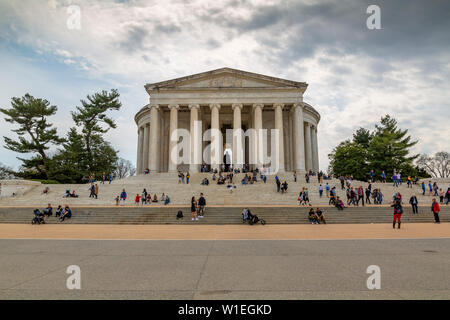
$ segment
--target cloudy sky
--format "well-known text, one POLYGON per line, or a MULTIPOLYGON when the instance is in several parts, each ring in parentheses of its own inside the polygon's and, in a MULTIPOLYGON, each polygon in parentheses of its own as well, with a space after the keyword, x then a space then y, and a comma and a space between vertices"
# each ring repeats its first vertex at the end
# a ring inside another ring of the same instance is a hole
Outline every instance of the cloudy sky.
MULTIPOLYGON (((144 84, 224 67, 229 67, 309 83, 304 100, 312 105, 323 115, 319 127, 320 168, 327 169, 327 155, 336 144, 345 139, 359 126, 373 128, 383 114, 390 114, 419 141, 413 151, 420 153, 433 153, 440 150, 450 151, 450 1, 414 1, 342 0, 338 1, 204 0, 151 1, 137 0, 61 0, 0 0, 0 106, 9 108, 11 98, 29 93, 37 97, 45 98, 59 108, 52 120, 62 135, 73 125, 69 114, 86 95, 105 89, 118 88, 124 109, 111 115, 118 121, 118 128, 107 137, 120 152, 120 156, 135 162, 137 136, 133 116, 148 100, 144 84), (381 8, 381 30, 369 30, 366 25, 367 7, 373 3, 381 8), (81 29, 74 28, 72 5, 80 7, 81 29)), ((0 162, 16 168, 20 165, 16 154, 0 147, 0 162)), ((0 135, 13 137, 12 126, 1 118, 0 135)))

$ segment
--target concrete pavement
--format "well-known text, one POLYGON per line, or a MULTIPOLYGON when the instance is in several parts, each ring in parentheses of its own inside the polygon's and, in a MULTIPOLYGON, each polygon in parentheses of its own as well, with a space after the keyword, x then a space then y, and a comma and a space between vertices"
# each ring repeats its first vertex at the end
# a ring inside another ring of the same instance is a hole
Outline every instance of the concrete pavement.
POLYGON ((216 241, 202 240, 31 240, 3 239, 0 243, 0 299, 450 299, 450 239, 306 240, 250 240, 216 241), (81 290, 67 290, 66 285, 66 268, 70 265, 78 265, 81 269, 81 290), (366 281, 369 276, 366 272, 368 265, 378 265, 381 269, 381 290, 367 290, 366 281))

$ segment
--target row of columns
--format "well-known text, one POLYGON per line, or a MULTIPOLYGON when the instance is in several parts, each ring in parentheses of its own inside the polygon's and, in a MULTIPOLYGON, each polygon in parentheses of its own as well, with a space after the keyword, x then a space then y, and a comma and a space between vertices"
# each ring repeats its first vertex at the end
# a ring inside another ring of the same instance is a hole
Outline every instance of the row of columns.
MULTIPOLYGON (((317 129, 309 123, 304 124, 302 104, 295 104, 291 110, 293 118, 293 146, 292 150, 294 162, 293 170, 302 171, 309 170, 318 171, 319 167, 318 162, 317 129)), ((160 132, 159 123, 159 105, 150 105, 150 127, 146 125, 138 130, 138 151, 137 172, 142 173, 146 167, 153 172, 160 170, 159 157, 160 132)), ((202 161, 202 128, 198 125, 200 104, 189 104, 190 114, 190 129, 191 135, 190 147, 190 172, 199 172, 199 165, 202 161)), ((211 116, 211 129, 216 129, 211 136, 211 168, 219 168, 222 159, 221 133, 219 125, 219 118, 220 104, 210 104, 211 116)), ((243 163, 243 149, 242 124, 241 115, 243 104, 232 104, 233 116, 233 163, 243 163)), ((177 171, 177 152, 171 152, 177 144, 176 130, 178 126, 178 115, 179 105, 174 104, 168 106, 170 111, 169 138, 169 172, 177 171)), ((275 116, 275 128, 279 131, 278 140, 279 170, 284 172, 284 145, 283 104, 278 103, 273 105, 275 116)), ((264 104, 253 104, 253 128, 262 129, 262 111, 264 104)), ((254 136, 254 148, 252 152, 256 159, 256 163, 260 163, 263 145, 261 137, 254 136)), ((256 130, 260 134, 263 130, 256 130)))

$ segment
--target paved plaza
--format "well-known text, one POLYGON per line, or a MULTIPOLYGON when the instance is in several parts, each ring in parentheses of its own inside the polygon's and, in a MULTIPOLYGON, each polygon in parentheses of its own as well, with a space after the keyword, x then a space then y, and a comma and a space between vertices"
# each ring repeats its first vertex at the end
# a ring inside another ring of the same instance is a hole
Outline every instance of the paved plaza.
POLYGON ((335 240, 116 240, 68 240, 4 239, 0 241, 0 299, 450 299, 450 238, 437 239, 377 239, 335 240), (78 265, 81 270, 81 290, 66 289, 66 270, 69 265, 78 265), (368 290, 366 283, 368 276, 366 270, 369 265, 378 265, 381 270, 381 290, 368 290))

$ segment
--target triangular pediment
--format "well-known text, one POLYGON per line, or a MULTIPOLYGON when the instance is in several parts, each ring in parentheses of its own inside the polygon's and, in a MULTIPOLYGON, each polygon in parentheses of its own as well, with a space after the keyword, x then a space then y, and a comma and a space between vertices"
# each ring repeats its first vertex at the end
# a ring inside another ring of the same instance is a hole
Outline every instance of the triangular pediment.
POLYGON ((306 90, 307 84, 303 82, 299 82, 278 78, 263 75, 235 69, 227 68, 219 69, 192 75, 165 81, 146 85, 147 91, 160 90, 171 90, 200 89, 233 88, 296 88, 306 90))

